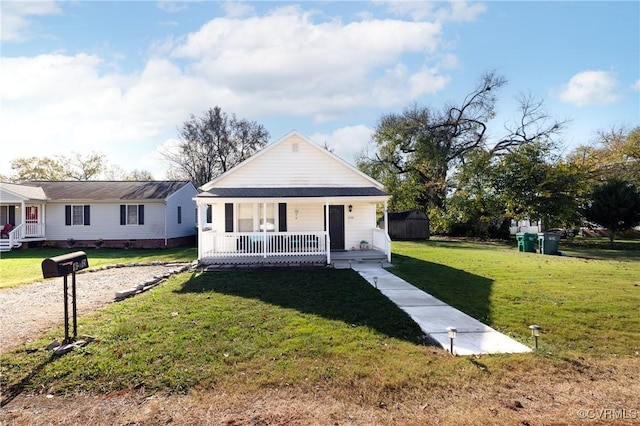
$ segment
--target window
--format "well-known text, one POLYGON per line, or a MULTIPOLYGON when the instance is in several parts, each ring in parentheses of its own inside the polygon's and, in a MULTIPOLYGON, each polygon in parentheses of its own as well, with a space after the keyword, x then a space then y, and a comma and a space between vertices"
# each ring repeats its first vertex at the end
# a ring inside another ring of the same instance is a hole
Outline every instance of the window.
POLYGON ((0 206, 0 225, 3 225, 9 223, 9 206, 0 206))
POLYGON ((182 223, 182 208, 181 206, 177 206, 177 223, 180 224, 182 223))
POLYGON ((72 205, 72 225, 83 225, 84 223, 84 206, 78 206, 74 205, 73 207, 72 205))
POLYGON ((237 214, 236 218, 237 222, 237 232, 256 232, 265 230, 269 232, 278 230, 276 228, 278 209, 274 203, 261 204, 243 203, 239 203, 237 206, 237 214), (265 215, 266 217, 266 224, 265 221, 265 215))
POLYGON ((120 205, 120 225, 144 225, 144 205, 120 205))
POLYGON ((264 215, 266 205, 266 231, 275 231, 275 211, 274 204, 270 203, 265 205, 263 204, 259 204, 259 224, 260 222, 259 230, 261 231, 265 230, 265 213, 264 215))
MULTIPOLYGON (((90 205, 65 205, 65 226, 86 226, 90 225, 90 205)), ((37 215, 37 210, 35 214, 37 215)))
POLYGON ((243 203, 238 204, 237 213, 238 226, 237 229, 238 232, 254 232, 253 209, 253 204, 243 203))

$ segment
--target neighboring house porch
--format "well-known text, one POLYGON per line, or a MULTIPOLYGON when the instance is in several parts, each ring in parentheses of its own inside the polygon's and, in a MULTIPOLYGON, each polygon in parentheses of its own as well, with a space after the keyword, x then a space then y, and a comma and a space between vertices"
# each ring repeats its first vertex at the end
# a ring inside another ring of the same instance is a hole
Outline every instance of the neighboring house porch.
POLYGON ((25 242, 38 241, 43 241, 45 238, 45 219, 46 197, 44 191, 40 188, 34 188, 21 185, 3 183, 0 189, 0 228, 4 229, 7 224, 10 224, 10 230, 0 238, 0 251, 7 251, 20 246, 25 242))

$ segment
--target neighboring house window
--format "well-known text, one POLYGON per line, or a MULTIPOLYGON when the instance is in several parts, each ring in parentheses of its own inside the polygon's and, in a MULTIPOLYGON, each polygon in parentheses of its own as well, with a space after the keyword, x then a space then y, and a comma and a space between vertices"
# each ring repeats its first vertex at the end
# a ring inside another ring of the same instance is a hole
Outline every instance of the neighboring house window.
POLYGON ((182 208, 181 206, 177 206, 177 223, 180 224, 182 223, 182 208))
POLYGON ((144 205, 120 205, 120 225, 144 225, 144 205))
POLYGON ((9 223, 8 212, 8 207, 10 206, 0 206, 0 225, 3 225, 9 223))
POLYGON ((65 205, 65 226, 86 226, 90 225, 90 205, 65 205))

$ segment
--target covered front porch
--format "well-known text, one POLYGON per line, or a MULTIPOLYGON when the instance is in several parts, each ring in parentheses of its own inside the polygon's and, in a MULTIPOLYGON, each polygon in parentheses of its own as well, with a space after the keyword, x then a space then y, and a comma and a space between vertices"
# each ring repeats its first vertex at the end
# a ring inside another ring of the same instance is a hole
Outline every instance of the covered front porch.
POLYGON ((374 199, 362 197, 351 197, 347 199, 330 198, 264 199, 260 200, 232 199, 217 200, 200 196, 196 198, 198 205, 198 250, 200 263, 210 265, 276 265, 318 264, 327 265, 336 260, 352 261, 367 258, 390 262, 390 240, 386 229, 377 228, 377 210, 386 215, 386 198, 374 199))
POLYGON ((338 262, 345 263, 355 263, 365 261, 388 262, 390 257, 387 252, 383 230, 374 230, 373 234, 378 236, 373 238, 374 244, 367 244, 351 250, 326 250, 329 246, 327 233, 304 233, 282 232, 269 233, 266 237, 263 233, 234 233, 218 236, 212 231, 205 232, 203 244, 199 244, 200 249, 205 250, 199 261, 204 264, 224 266, 285 266, 326 265, 338 262))
POLYGON ((0 240, 0 251, 9 251, 14 248, 20 247, 24 242, 41 241, 45 240, 45 203, 31 200, 16 200, 12 202, 5 198, 0 205, 0 229, 2 229, 2 234, 0 240))

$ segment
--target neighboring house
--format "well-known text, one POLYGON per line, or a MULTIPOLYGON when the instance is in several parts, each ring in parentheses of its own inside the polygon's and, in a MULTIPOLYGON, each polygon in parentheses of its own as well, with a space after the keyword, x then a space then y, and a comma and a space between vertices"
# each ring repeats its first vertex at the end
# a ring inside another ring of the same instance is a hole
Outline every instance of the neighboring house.
POLYGON ((319 260, 328 264, 335 258, 362 259, 366 253, 378 255, 381 260, 390 260, 390 240, 386 230, 377 228, 377 211, 383 212, 386 218, 387 204, 390 197, 384 190, 383 185, 358 170, 329 151, 296 132, 291 132, 255 154, 247 160, 201 187, 201 192, 196 198, 198 209, 198 254, 200 262, 209 264, 242 263, 315 262, 319 260))
POLYGON ((0 241, 0 249, 5 250, 35 242, 45 242, 50 246, 64 246, 73 244, 78 247, 92 247, 101 241, 104 247, 126 247, 157 248, 178 246, 193 242, 196 231, 196 206, 193 199, 198 193, 193 183, 181 181, 35 181, 18 184, 0 183, 0 226, 10 223, 13 227, 0 241))

